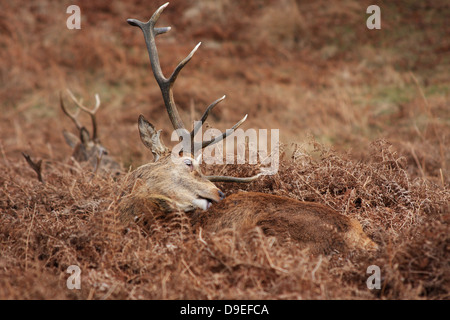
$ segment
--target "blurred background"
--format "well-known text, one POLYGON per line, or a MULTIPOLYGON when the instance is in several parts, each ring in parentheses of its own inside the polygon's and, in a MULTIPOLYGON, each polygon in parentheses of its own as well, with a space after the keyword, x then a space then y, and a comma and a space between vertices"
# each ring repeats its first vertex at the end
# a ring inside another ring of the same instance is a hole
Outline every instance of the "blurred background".
MULTIPOLYGON (((340 1, 250 0, 180 1, 172 0, 160 18, 157 26, 172 26, 172 31, 156 38, 163 72, 168 76, 176 65, 201 41, 201 46, 191 61, 182 71, 174 87, 175 100, 186 124, 198 119, 211 102, 225 94, 227 99, 216 107, 208 119, 209 126, 223 130, 229 128, 247 113, 249 118, 241 128, 280 129, 280 139, 285 144, 286 156, 298 144, 305 144, 311 135, 317 141, 362 160, 369 157, 368 145, 377 139, 386 138, 407 160, 411 177, 423 177, 441 184, 449 184, 450 82, 450 5, 448 1, 340 1), (374 3, 381 8, 381 30, 368 30, 366 8, 374 3)), ((14 1, 2 0, 0 14, 0 146, 2 154, 10 159, 20 159, 22 150, 43 159, 66 160, 71 151, 64 141, 62 129, 76 130, 59 108, 59 91, 69 105, 73 106, 65 91, 67 87, 89 107, 95 104, 94 93, 101 95, 102 107, 98 113, 99 135, 104 145, 127 167, 140 165, 152 158, 138 138, 137 119, 142 112, 158 129, 163 129, 164 142, 169 145, 172 130, 158 87, 152 73, 142 33, 139 29, 126 24, 128 17, 146 21, 164 1, 14 1), (73 3, 81 8, 81 30, 68 30, 66 8, 73 3)), ((81 119, 90 126, 88 117, 81 119)))

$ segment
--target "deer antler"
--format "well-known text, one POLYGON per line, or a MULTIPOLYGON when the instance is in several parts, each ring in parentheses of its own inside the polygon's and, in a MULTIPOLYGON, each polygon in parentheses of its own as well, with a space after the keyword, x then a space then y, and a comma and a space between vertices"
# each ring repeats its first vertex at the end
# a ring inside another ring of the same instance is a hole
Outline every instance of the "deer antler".
POLYGON ((171 27, 157 28, 154 27, 160 15, 168 4, 168 2, 159 8, 152 16, 148 22, 144 23, 135 19, 128 19, 127 21, 130 25, 139 27, 143 32, 153 72, 156 80, 161 90, 166 108, 175 131, 177 129, 185 129, 184 124, 179 115, 175 102, 173 98, 172 87, 180 71, 190 60, 200 44, 200 42, 185 59, 180 62, 168 79, 163 74, 161 68, 157 49, 155 41, 156 36, 170 31, 171 27))
POLYGON ((26 161, 32 169, 36 172, 38 180, 43 183, 44 183, 44 181, 42 177, 42 159, 40 159, 36 162, 31 159, 31 158, 27 153, 23 152, 22 153, 22 154, 26 161))
POLYGON ((63 101, 61 92, 60 95, 60 105, 62 110, 74 123, 79 131, 81 130, 83 126, 80 124, 77 118, 79 114, 80 109, 77 109, 76 113, 74 114, 70 113, 66 108, 63 101))
MULTIPOLYGON (((165 77, 162 72, 155 40, 156 36, 163 34, 171 30, 171 27, 154 28, 163 10, 170 4, 166 3, 157 9, 148 22, 144 23, 136 19, 128 19, 127 21, 130 25, 139 27, 143 32, 146 45, 154 76, 161 90, 166 109, 174 129, 177 130, 181 129, 187 130, 178 112, 173 95, 173 86, 180 72, 183 68, 191 59, 201 44, 201 42, 197 44, 193 50, 176 67, 169 78, 165 77)), ((247 114, 230 129, 226 130, 223 134, 208 141, 194 142, 194 138, 206 120, 211 110, 219 103, 225 99, 225 95, 210 104, 206 109, 199 122, 196 123, 193 129, 190 133, 190 142, 191 150, 185 150, 181 149, 179 153, 188 152, 195 156, 198 151, 210 145, 217 143, 226 138, 231 134, 247 119, 247 114)), ((160 140, 160 131, 156 131, 151 124, 145 121, 147 129, 153 134, 150 139, 140 137, 144 144, 151 149, 154 156, 155 162, 161 156, 165 154, 168 150, 160 140)), ((211 181, 217 182, 221 181, 226 182, 249 182, 258 178, 261 174, 246 178, 239 178, 223 176, 207 176, 206 178, 211 181)), ((141 116, 139 119, 139 126, 143 125, 145 119, 141 116)), ((183 137, 178 132, 180 140, 183 137)))
MULTIPOLYGON (((101 103, 100 98, 98 94, 95 94, 96 103, 93 109, 91 110, 86 107, 82 104, 82 101, 78 100, 68 88, 67 91, 70 96, 74 102, 78 107, 78 108, 82 110, 90 115, 92 121, 93 135, 93 140, 96 141, 98 140, 97 129, 96 117, 95 115, 99 108, 101 103)), ((69 114, 67 110, 64 107, 62 101, 62 97, 61 99, 61 106, 66 115, 68 115, 72 120, 76 121, 76 119, 74 119, 73 115, 69 114)), ((81 127, 79 127, 79 122, 76 128, 81 129, 81 127)))
POLYGON ((212 182, 240 182, 242 183, 251 182, 255 180, 261 176, 262 174, 263 173, 259 173, 251 177, 240 177, 220 176, 203 176, 207 179, 212 182))
MULTIPOLYGON (((159 60, 158 51, 156 46, 155 37, 171 30, 171 27, 154 28, 162 12, 169 3, 166 3, 157 9, 148 22, 145 23, 135 19, 128 19, 127 21, 130 25, 139 27, 143 32, 154 76, 161 90, 164 102, 171 122, 175 130, 186 128, 178 112, 173 96, 173 86, 181 70, 191 59, 202 42, 197 44, 190 54, 179 63, 169 78, 165 78, 162 72, 159 60)), ((194 137, 207 118, 210 111, 226 97, 224 96, 212 103, 205 111, 201 119, 190 133, 191 146, 191 150, 181 150, 195 155, 197 151, 220 141, 228 136, 246 120, 247 116, 234 125, 231 130, 228 130, 220 136, 210 140, 199 143, 194 143, 194 137)))

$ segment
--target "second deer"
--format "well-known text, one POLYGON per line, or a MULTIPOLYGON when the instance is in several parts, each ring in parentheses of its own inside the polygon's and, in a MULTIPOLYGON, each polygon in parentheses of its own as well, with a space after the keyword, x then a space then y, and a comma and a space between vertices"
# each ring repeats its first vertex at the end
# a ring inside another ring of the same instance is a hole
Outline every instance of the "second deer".
MULTIPOLYGON (((146 216, 152 216, 155 211, 166 213, 177 211, 187 212, 193 226, 214 232, 227 228, 232 228, 244 232, 259 226, 265 234, 275 236, 281 239, 288 237, 311 249, 314 253, 324 253, 357 249, 364 250, 374 250, 378 247, 364 232, 359 222, 341 214, 325 205, 257 192, 238 192, 228 197, 212 183, 217 181, 249 182, 257 179, 259 175, 247 178, 241 178, 203 175, 200 169, 198 160, 194 157, 196 151, 218 142, 227 137, 233 130, 228 130, 217 138, 200 143, 195 143, 193 138, 206 119, 209 113, 223 98, 213 102, 206 110, 197 126, 190 132, 190 148, 183 147, 179 154, 175 155, 162 143, 159 131, 141 115, 138 120, 138 127, 142 143, 150 149, 154 157, 154 162, 143 165, 129 174, 126 192, 121 200, 120 209, 122 218, 129 221, 141 219, 146 216)), ((132 19, 128 20, 129 24, 139 27, 143 32, 154 75, 160 88, 170 120, 175 130, 180 129, 185 130, 185 126, 179 115, 173 97, 172 88, 179 73, 192 57, 199 45, 183 60, 179 63, 170 77, 166 79, 161 70, 155 40, 155 36, 168 32, 171 27, 155 28, 156 21, 168 3, 158 9, 147 23, 132 19)), ((244 118, 231 129, 235 129, 243 123, 244 118)))
POLYGON ((106 174, 114 176, 119 176, 122 170, 120 165, 115 159, 108 155, 107 149, 102 145, 98 136, 96 114, 100 106, 100 99, 97 93, 95 96, 96 104, 93 109, 89 109, 83 105, 82 101, 76 99, 71 90, 66 90, 77 107, 77 111, 74 113, 69 112, 64 103, 62 96, 60 94, 60 105, 63 112, 72 120, 76 127, 79 135, 77 136, 68 131, 64 130, 63 133, 65 139, 68 145, 73 149, 72 156, 73 160, 74 160, 83 166, 86 165, 95 173, 99 172, 102 174, 106 174), (85 126, 80 123, 78 117, 80 110, 90 115, 92 123, 92 134, 87 130, 85 126))

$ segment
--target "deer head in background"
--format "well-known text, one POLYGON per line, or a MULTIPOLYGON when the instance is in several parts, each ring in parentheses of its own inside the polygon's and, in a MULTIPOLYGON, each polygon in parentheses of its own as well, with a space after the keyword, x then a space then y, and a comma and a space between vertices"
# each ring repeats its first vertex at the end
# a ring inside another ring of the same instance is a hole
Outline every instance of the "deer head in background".
POLYGON ((66 143, 73 149, 72 158, 79 163, 84 166, 85 164, 91 168, 94 173, 100 170, 102 173, 106 173, 115 176, 120 174, 121 170, 120 164, 108 155, 108 151, 101 143, 98 134, 96 114, 100 107, 101 102, 98 94, 95 95, 96 103, 92 110, 84 106, 82 101, 77 99, 70 90, 66 90, 77 107, 77 111, 74 113, 69 112, 64 103, 62 95, 60 93, 60 105, 62 110, 72 121, 75 125, 78 131, 78 136, 66 130, 62 130, 66 143), (77 118, 81 110, 90 116, 92 123, 92 135, 87 129, 77 118))

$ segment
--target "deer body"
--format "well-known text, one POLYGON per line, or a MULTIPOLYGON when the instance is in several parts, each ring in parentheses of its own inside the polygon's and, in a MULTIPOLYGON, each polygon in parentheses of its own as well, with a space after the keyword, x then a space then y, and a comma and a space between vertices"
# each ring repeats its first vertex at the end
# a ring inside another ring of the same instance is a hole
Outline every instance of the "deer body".
POLYGON ((309 248, 314 253, 329 253, 333 251, 360 250, 374 250, 378 247, 364 232, 359 222, 342 214, 322 204, 301 201, 286 197, 256 192, 239 192, 225 198, 223 193, 201 173, 196 160, 190 157, 173 158, 167 155, 157 162, 144 165, 129 174, 127 188, 119 208, 123 221, 145 221, 145 225, 154 223, 156 216, 163 216, 175 211, 185 211, 190 219, 192 226, 212 232, 218 232, 225 229, 233 229, 239 232, 246 232, 257 227, 261 228, 266 235, 276 237, 282 241, 288 237, 304 246, 309 248))
MULTIPOLYGON (((246 116, 229 130, 217 138, 199 143, 194 141, 194 137, 212 109, 225 98, 225 96, 211 103, 191 132, 189 147, 183 147, 178 155, 170 152, 160 139, 160 132, 141 115, 138 120, 138 128, 142 142, 153 154, 154 162, 141 166, 127 176, 127 184, 119 206, 122 219, 126 221, 146 221, 150 223, 157 217, 167 217, 169 212, 184 211, 190 217, 192 225, 214 232, 229 228, 244 232, 259 226, 264 233, 283 239, 287 237, 311 248, 313 252, 330 252, 334 250, 343 251, 347 249, 356 249, 369 250, 376 249, 377 245, 368 238, 357 221, 343 215, 324 205, 268 194, 253 192, 239 192, 226 198, 212 182, 250 182, 257 179, 259 175, 247 178, 242 178, 215 176, 204 176, 200 170, 198 160, 194 156, 202 149, 224 139, 246 120, 246 116)), ((173 97, 172 88, 179 73, 192 57, 199 45, 183 60, 179 64, 169 78, 165 78, 161 70, 155 40, 156 36, 168 32, 171 27, 155 28, 155 24, 167 4, 158 9, 147 23, 132 19, 127 20, 131 25, 140 27, 143 32, 154 75, 161 89, 168 115, 175 130, 186 129, 178 113, 173 97)))
MULTIPOLYGON (((257 192, 238 192, 227 197, 206 210, 197 209, 186 212, 194 229, 201 228, 210 232, 218 232, 222 230, 231 229, 245 234, 258 226, 267 236, 273 236, 284 242, 288 237, 304 247, 308 247, 312 253, 330 253, 334 251, 342 252, 354 250, 372 251, 379 248, 364 232, 360 224, 357 220, 347 217, 324 205, 310 202, 305 202, 285 197, 257 192)), ((166 215, 179 209, 172 197, 161 194, 150 194, 145 190, 138 188, 136 193, 131 195, 121 203, 122 219, 126 221, 144 221, 146 225, 153 224, 157 216, 166 215)))
POLYGON ((212 232, 216 232, 228 228, 236 229, 245 232, 259 226, 267 236, 274 236, 282 240, 288 237, 310 248, 313 253, 328 253, 332 250, 344 251, 348 249, 372 250, 377 248, 376 244, 367 237, 358 221, 345 216, 322 204, 301 201, 281 196, 255 192, 239 192, 228 197, 216 205, 212 206, 206 213, 197 211, 192 214, 192 219, 194 226, 201 227, 212 232))

